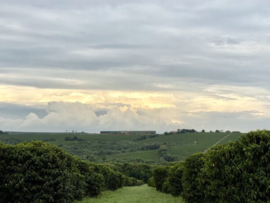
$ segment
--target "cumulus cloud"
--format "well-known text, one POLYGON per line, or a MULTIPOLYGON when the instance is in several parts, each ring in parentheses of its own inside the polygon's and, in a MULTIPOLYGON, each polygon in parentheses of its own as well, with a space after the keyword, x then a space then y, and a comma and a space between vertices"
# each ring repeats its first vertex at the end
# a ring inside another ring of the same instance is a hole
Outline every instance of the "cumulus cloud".
POLYGON ((0 15, 0 100, 3 104, 0 108, 1 125, 10 128, 15 127, 26 130, 61 130, 70 126, 74 129, 77 125, 84 129, 94 131, 108 127, 116 129, 124 123, 127 128, 146 128, 151 127, 164 130, 171 125, 194 126, 203 127, 202 115, 208 118, 204 128, 212 128, 211 122, 223 117, 224 126, 232 126, 239 121, 243 122, 241 129, 261 127, 260 123, 266 123, 269 116, 270 94, 269 70, 270 58, 270 29, 269 0, 249 0, 237 5, 231 0, 211 0, 207 1, 191 0, 170 0, 166 1, 156 0, 143 1, 139 0, 92 0, 74 0, 44 1, 24 0, 18 1, 10 0, 1 2, 0 15), (249 117, 257 119, 254 125, 249 125, 249 117), (234 117, 226 117, 227 114, 234 117))
POLYGON ((97 132, 101 130, 134 130, 138 129, 145 130, 161 130, 176 127, 175 123, 171 120, 156 116, 155 117, 145 114, 143 115, 138 113, 136 109, 127 106, 121 107, 115 107, 105 111, 100 116, 97 112, 96 107, 88 104, 83 104, 78 102, 74 103, 54 102, 48 103, 46 110, 48 114, 41 118, 34 113, 30 112, 25 118, 17 119, 12 119, 0 118, 0 126, 6 129, 7 128, 14 131, 31 129, 31 131, 46 131, 50 132, 54 131, 77 130, 81 130, 93 132, 97 132))
MULTIPOLYGON (((32 111, 38 108, 34 107, 27 107, 21 106, 21 108, 28 111, 27 116, 18 118, 0 117, 0 127, 5 130, 18 131, 35 131, 58 132, 63 132, 66 130, 74 130, 90 132, 98 132, 102 130, 155 130, 161 133, 168 131, 175 130, 179 128, 194 128, 198 130, 204 129, 209 130, 219 129, 228 130, 237 130, 248 131, 252 127, 253 130, 259 128, 267 128, 267 124, 270 119, 270 112, 265 110, 269 106, 264 106, 265 102, 252 108, 253 101, 247 111, 242 105, 242 101, 233 100, 230 106, 224 107, 224 103, 227 99, 217 97, 207 101, 203 98, 194 98, 184 101, 180 99, 174 101, 175 106, 151 108, 146 106, 126 105, 124 103, 111 105, 105 103, 101 104, 88 104, 77 102, 51 102, 41 108, 47 113, 41 117, 32 111), (214 105, 208 102, 219 103, 214 105), (199 99, 200 105, 197 104, 199 99)), ((11 104, 4 104, 7 106, 13 105, 11 104)))

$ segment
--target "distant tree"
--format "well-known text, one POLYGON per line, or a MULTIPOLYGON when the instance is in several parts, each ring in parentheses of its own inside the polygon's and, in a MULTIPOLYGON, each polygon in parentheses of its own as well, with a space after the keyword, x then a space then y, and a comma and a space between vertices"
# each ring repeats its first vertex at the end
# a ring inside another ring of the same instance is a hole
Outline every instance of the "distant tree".
POLYGON ((144 135, 145 136, 140 136, 140 137, 134 140, 135 141, 139 141, 147 139, 148 138, 144 135))
POLYGON ((179 134, 188 133, 196 133, 197 131, 193 129, 178 129, 177 133, 179 134))
POLYGON ((148 138, 154 138, 160 136, 157 134, 155 135, 149 135, 148 138))
POLYGON ((220 131, 218 130, 216 130, 215 133, 220 133, 220 131))
POLYGON ((103 156, 102 159, 104 161, 106 161, 106 156, 103 156))
POLYGON ((4 132, 0 130, 0 134, 4 134, 4 132))
POLYGON ((205 133, 205 130, 203 128, 202 133, 205 133))
POLYGON ((74 136, 73 138, 67 137, 65 137, 65 141, 85 141, 81 138, 76 137, 78 136, 74 136))

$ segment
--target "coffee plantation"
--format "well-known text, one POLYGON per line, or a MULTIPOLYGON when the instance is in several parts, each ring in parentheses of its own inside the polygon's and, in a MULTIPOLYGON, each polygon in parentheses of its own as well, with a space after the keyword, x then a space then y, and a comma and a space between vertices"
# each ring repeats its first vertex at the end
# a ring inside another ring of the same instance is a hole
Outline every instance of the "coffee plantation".
POLYGON ((109 190, 115 190, 124 186, 142 185, 143 181, 128 177, 120 173, 115 171, 107 166, 94 164, 86 161, 82 161, 74 157, 55 146, 50 144, 37 141, 39 142, 22 143, 15 146, 0 144, 0 203, 46 203, 50 202, 61 203, 70 203, 76 200, 80 200, 86 196, 94 197, 99 195, 102 191, 109 190))
POLYGON ((149 181, 149 186, 155 186, 157 191, 161 191, 165 193, 169 192, 175 196, 181 195, 187 203, 270 203, 270 131, 255 131, 241 137, 238 141, 229 143, 224 145, 218 145, 212 148, 205 153, 201 153, 195 154, 187 158, 185 162, 166 167, 162 166, 155 169, 152 177, 149 181))
MULTIPOLYGON (((114 191, 125 186, 138 186, 148 183, 149 188, 155 188, 159 192, 170 194, 175 197, 180 197, 174 200, 189 203, 270 203, 270 131, 255 131, 242 136, 239 140, 222 145, 217 145, 211 148, 204 153, 196 153, 188 157, 185 161, 170 163, 162 165, 151 165, 144 163, 111 163, 103 164, 93 163, 76 157, 49 143, 39 141, 25 142, 14 145, 0 144, 0 203, 47 203, 51 202, 60 203, 71 203, 82 200, 86 197, 90 199, 105 194, 112 194, 105 191, 114 191)), ((138 191, 142 191, 140 188, 134 187, 138 191)), ((123 191, 132 191, 128 189, 123 191)))

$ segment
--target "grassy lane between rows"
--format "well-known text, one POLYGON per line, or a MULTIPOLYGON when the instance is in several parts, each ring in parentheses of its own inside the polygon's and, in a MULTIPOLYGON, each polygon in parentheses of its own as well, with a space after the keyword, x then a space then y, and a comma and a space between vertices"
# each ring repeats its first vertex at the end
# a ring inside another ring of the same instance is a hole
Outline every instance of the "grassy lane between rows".
POLYGON ((184 202, 181 197, 174 197, 169 194, 165 194, 163 193, 157 192, 155 188, 148 187, 147 185, 142 185, 144 186, 126 187, 125 187, 116 191, 110 191, 106 192, 102 195, 97 198, 88 198, 76 203, 184 203, 184 202))

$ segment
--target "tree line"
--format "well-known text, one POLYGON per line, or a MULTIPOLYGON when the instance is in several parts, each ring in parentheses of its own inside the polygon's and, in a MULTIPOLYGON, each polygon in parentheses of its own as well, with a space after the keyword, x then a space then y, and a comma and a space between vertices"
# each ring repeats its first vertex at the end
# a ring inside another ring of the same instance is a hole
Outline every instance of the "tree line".
MULTIPOLYGON (((168 135, 179 134, 194 133, 198 133, 199 132, 194 129, 178 129, 177 131, 173 132, 164 132, 164 135, 168 135)), ((213 133, 220 133, 224 131, 221 130, 217 130, 213 131, 211 130, 208 132, 213 133)), ((232 131, 233 134, 234 133, 242 133, 239 131, 232 131)), ((231 133, 231 131, 227 130, 228 131, 225 131, 226 134, 231 133)), ((202 133, 206 133, 206 132, 204 129, 200 132, 202 133)))
POLYGON ((1 130, 0 131, 0 135, 3 134, 8 134, 8 133, 1 130))
POLYGON ((215 146, 205 153, 198 153, 191 156, 184 161, 171 166, 162 166, 158 167, 154 170, 153 175, 148 181, 148 185, 154 187, 159 191, 172 194, 173 196, 177 196, 181 195, 187 203, 224 203, 228 202, 241 203, 261 203, 270 201, 270 167, 269 163, 270 159, 270 131, 258 131, 251 132, 243 136, 236 142, 223 145, 215 146))
POLYGON ((176 155, 171 155, 168 145, 165 142, 162 146, 161 144, 159 148, 158 154, 161 160, 168 162, 173 162, 177 160, 178 160, 178 156, 176 155))

